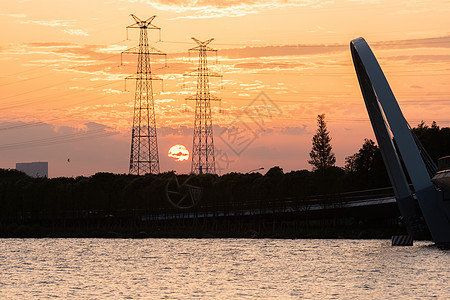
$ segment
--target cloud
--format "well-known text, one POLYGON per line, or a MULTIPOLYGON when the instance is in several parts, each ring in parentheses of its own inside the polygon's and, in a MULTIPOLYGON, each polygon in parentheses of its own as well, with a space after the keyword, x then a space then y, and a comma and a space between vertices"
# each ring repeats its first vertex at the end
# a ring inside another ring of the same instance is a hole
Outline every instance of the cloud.
POLYGON ((107 94, 123 94, 123 91, 121 90, 113 89, 109 88, 107 89, 103 89, 102 91, 107 94))
POLYGON ((119 68, 120 58, 120 51, 113 53, 109 52, 109 48, 104 45, 84 45, 61 42, 34 42, 18 45, 11 45, 7 47, 0 47, 0 53, 4 56, 10 56, 35 54, 33 58, 28 64, 41 65, 56 68, 60 71, 75 71, 84 74, 88 74, 113 79, 107 76, 117 73, 121 73, 119 77, 114 77, 113 80, 122 79, 127 75, 121 74, 125 71, 127 74, 135 72, 127 67, 119 68))
MULTIPOLYGON (((249 47, 221 49, 219 55, 234 59, 241 58, 264 57, 289 56, 312 55, 346 52, 350 51, 348 44, 331 44, 333 45, 321 44, 310 45, 302 44, 295 45, 289 45, 249 47)), ((391 41, 386 41, 371 43, 372 47, 376 49, 406 49, 429 48, 450 48, 450 35, 448 36, 419 39, 414 39, 391 41)), ((441 59, 448 60, 448 55, 436 55, 433 57, 425 55, 420 56, 418 54, 414 59, 441 59)), ((246 65, 240 65, 244 67, 246 65)))
MULTIPOLYGON (((266 128, 263 130, 259 130, 257 134, 271 134, 292 135, 296 135, 309 134, 311 130, 308 130, 307 125, 302 125, 298 126, 289 127, 291 126, 283 127, 266 128)), ((158 136, 170 136, 168 135, 177 136, 192 136, 193 132, 193 128, 185 126, 180 126, 178 127, 162 127, 158 128, 158 136)), ((231 126, 233 125, 229 126, 213 125, 213 131, 216 138, 220 133, 227 132, 235 127, 231 126)))
POLYGON ((229 58, 239 58, 262 57, 284 56, 305 55, 309 55, 348 51, 349 46, 345 45, 306 45, 298 44, 296 45, 268 46, 254 47, 249 47, 229 49, 224 49, 220 50, 220 55, 225 56, 229 58))
POLYGON ((62 30, 62 31, 71 35, 82 36, 86 36, 90 35, 86 32, 80 29, 66 29, 62 30))
POLYGON ((89 132, 89 130, 93 130, 108 131, 113 130, 113 128, 109 126, 100 123, 94 122, 88 122, 84 124, 87 128, 89 132))
POLYGON ((179 126, 179 127, 172 128, 174 127, 161 127, 157 129, 157 134, 160 136, 170 136, 168 135, 177 136, 181 136, 192 135, 193 129, 194 128, 189 128, 186 126, 179 126))
POLYGON ((16 13, 18 14, 11 13, 13 14, 0 14, 0 16, 4 16, 14 18, 25 18, 28 16, 25 14, 16 13))
MULTIPOLYGON (((187 19, 204 18, 233 17, 238 17, 258 13, 264 10, 291 7, 302 7, 300 6, 318 7, 323 5, 323 1, 317 0, 271 0, 267 1, 259 0, 220 0, 218 1, 210 0, 142 0, 139 1, 150 5, 158 10, 167 11, 184 14, 175 18, 189 18, 187 19)), ((136 0, 126 0, 132 2, 136 2, 136 0)))
POLYGON ((292 69, 298 67, 306 67, 310 65, 305 64, 290 62, 271 62, 267 63, 261 62, 250 62, 248 63, 239 63, 234 65, 234 68, 245 69, 253 69, 251 70, 260 69, 292 69))
MULTIPOLYGON (((117 57, 112 58, 111 53, 106 53, 101 50, 106 47, 103 45, 83 45, 70 43, 50 42, 35 42, 31 43, 23 44, 23 46, 29 50, 39 52, 43 54, 58 54, 66 56, 77 56, 77 58, 83 57, 85 58, 105 60, 108 58, 110 58, 117 62, 117 57)), ((117 55, 121 54, 118 50, 117 55)))
MULTIPOLYGON (((286 70, 304 68, 315 68, 322 63, 327 65, 334 64, 347 65, 351 63, 346 60, 344 64, 341 60, 323 61, 313 63, 299 63, 292 57, 331 54, 341 55, 349 52, 348 44, 334 44, 330 45, 322 44, 297 44, 295 45, 279 45, 221 49, 220 54, 223 58, 223 66, 228 68, 228 72, 234 71, 251 70, 275 69, 286 70), (264 57, 273 59, 270 61, 260 61, 259 59, 264 57), (277 57, 282 58, 284 61, 273 61, 277 57), (242 60, 237 62, 230 62, 226 60, 242 60), (250 61, 251 57, 259 60, 250 61)), ((107 68, 114 68, 110 72, 121 72, 117 68, 120 52, 125 47, 118 45, 84 45, 56 42, 44 42, 40 43, 28 43, 20 46, 14 45, 13 47, 0 49, 1 53, 18 54, 40 53, 45 54, 58 54, 65 59, 69 59, 73 64, 70 68, 76 70, 90 72, 101 71, 107 68)), ((376 42, 372 45, 374 49, 413 49, 427 47, 431 49, 438 47, 450 47, 450 36, 434 38, 376 42)), ((186 52, 169 53, 170 62, 168 68, 158 69, 158 74, 182 74, 191 68, 190 64, 186 62, 186 52)), ((399 61, 408 60, 415 62, 446 62, 450 61, 450 55, 444 54, 436 54, 422 55, 383 56, 383 59, 399 61)), ((70 28, 63 28, 73 34, 84 35, 88 33, 70 28)), ((135 72, 125 69, 131 67, 127 65, 128 57, 124 56, 124 73, 135 72)), ((154 60, 153 63, 162 64, 163 60, 154 60)), ((50 24, 57 24, 60 21, 56 21, 50 24)), ((63 65, 68 66, 67 61, 63 65)))
POLYGON ((46 47, 50 48, 69 47, 73 47, 76 45, 74 44, 73 44, 65 42, 32 42, 34 43, 30 43, 24 44, 30 47, 40 47, 44 48, 46 47))
POLYGON ((0 143, 0 151, 17 150, 27 150, 31 148, 50 146, 61 144, 73 143, 84 140, 101 138, 118 134, 109 126, 94 122, 89 122, 84 124, 84 128, 78 128, 66 126, 57 127, 53 125, 42 122, 4 122, 0 124, 0 128, 3 136, 2 140, 7 142, 0 143))
POLYGON ((22 20, 18 22, 21 24, 31 24, 48 27, 54 27, 63 28, 61 31, 68 34, 72 35, 83 36, 88 36, 87 32, 81 29, 78 29, 74 28, 75 24, 75 21, 71 20, 60 20, 56 19, 58 20, 22 20))
POLYGON ((438 62, 445 63, 449 63, 450 61, 450 55, 439 55, 432 54, 428 55, 411 55, 393 56, 385 57, 382 59, 386 60, 398 62, 399 61, 405 61, 409 63, 413 63, 415 64, 422 63, 420 64, 427 63, 434 63, 438 62))
MULTIPOLYGON (((0 48, 0 52, 4 54, 17 55, 28 55, 31 53, 51 56, 51 59, 34 59, 32 63, 51 65, 60 69, 58 70, 68 70, 100 76, 105 75, 105 70, 108 74, 115 73, 121 73, 122 79, 131 73, 135 72, 134 60, 137 58, 129 56, 133 64, 128 65, 126 57, 124 59, 124 65, 119 68, 120 60, 121 47, 113 45, 108 46, 102 45, 86 45, 70 43, 52 42, 34 42, 20 45, 14 45, 4 49, 0 48), (116 52, 112 52, 111 48, 116 48, 116 52)), ((154 68, 158 69, 158 74, 173 72, 176 68, 165 68, 160 71, 158 67, 165 62, 161 60, 154 59, 152 63, 154 68)))
POLYGON ((0 168, 14 168, 16 162, 48 161, 50 177, 61 176, 87 175, 102 171, 125 172, 129 155, 129 139, 119 134, 110 127, 106 125, 94 122, 87 123, 79 128, 70 126, 57 126, 42 122, 0 122, 0 135, 1 139, 0 148, 0 168), (66 160, 70 157, 70 163, 66 160), (117 163, 123 160, 123 164, 117 163))
POLYGON ((166 103, 175 102, 175 100, 173 99, 155 99, 155 102, 159 104, 160 103, 166 103))
POLYGON ((279 134, 290 135, 299 135, 308 134, 312 133, 308 129, 307 125, 303 125, 299 126, 289 127, 290 126, 284 127, 276 128, 277 132, 281 133, 279 134))
POLYGON ((446 35, 448 36, 435 37, 416 39, 399 40, 393 41, 384 41, 372 43, 374 47, 390 49, 403 49, 426 48, 450 48, 450 35, 446 35))
POLYGON ((49 27, 72 27, 74 22, 73 21, 63 20, 49 20, 45 21, 41 20, 25 20, 18 23, 23 24, 32 24, 49 27))
POLYGON ((274 1, 252 0, 163 0, 155 1, 144 1, 150 4, 155 2, 159 3, 163 3, 167 5, 172 5, 178 7, 192 7, 190 8, 199 7, 213 7, 222 8, 233 7, 241 5, 258 6, 256 5, 266 4, 270 3, 270 5, 299 5, 309 3, 316 3, 319 1, 310 1, 288 0, 274 1))

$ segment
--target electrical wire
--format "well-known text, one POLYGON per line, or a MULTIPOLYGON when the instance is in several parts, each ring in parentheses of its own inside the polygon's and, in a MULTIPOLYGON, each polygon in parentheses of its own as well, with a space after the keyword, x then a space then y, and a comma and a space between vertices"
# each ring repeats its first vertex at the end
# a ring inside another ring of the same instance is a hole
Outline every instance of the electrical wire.
MULTIPOLYGON (((41 65, 43 66, 39 66, 31 68, 27 70, 22 71, 9 74, 8 74, 2 77, 9 77, 22 74, 31 72, 37 70, 49 67, 51 67, 51 65, 41 65)), ((90 50, 85 52, 81 52, 80 55, 86 55, 91 53, 95 53, 98 49, 94 49, 96 50, 90 50)), ((117 45, 125 41, 128 41, 126 39, 110 44, 113 45, 117 45)), ((97 59, 100 60, 105 60, 111 57, 113 56, 111 56, 103 59, 97 59)))
MULTIPOLYGON (((95 130, 83 133, 78 133, 57 137, 20 142, 0 145, 0 150, 4 150, 19 149, 25 147, 37 147, 65 143, 92 138, 97 138, 111 136, 119 133, 95 130)), ((73 80, 67 80, 55 84, 10 96, 0 98, 0 100, 4 100, 59 86, 72 81, 73 80)), ((318 91, 304 91, 298 94, 293 93, 288 95, 296 96, 310 94, 319 97, 323 97, 323 95, 330 97, 332 96, 355 99, 361 97, 350 97, 346 95, 335 95, 318 91)), ((5 127, 0 127, 0 131, 22 128, 30 126, 38 126, 46 124, 43 122, 32 122, 32 123, 12 125, 5 127)), ((333 73, 307 74, 298 72, 297 74, 288 73, 289 75, 302 76, 336 76, 351 75, 351 73, 333 73)), ((0 110, 15 108, 25 105, 36 103, 38 98, 29 99, 29 101, 0 108, 0 110)), ((289 100, 272 100, 275 102, 291 103, 295 104, 316 103, 318 101, 312 101, 308 102, 300 100, 291 101, 289 100)), ((329 118, 330 121, 367 122, 367 119, 356 119, 350 120, 346 118, 329 118)), ((20 81, 3 84, 0 86, 4 86, 45 77, 50 75, 45 73, 45 75, 24 79, 20 81)), ((7 75, 13 76, 49 67, 48 65, 37 67, 27 70, 7 75)), ((426 74, 410 74, 406 76, 435 76, 450 75, 444 73, 426 74)), ((116 83, 118 82, 111 82, 89 87, 90 88, 96 88, 116 83)), ((164 43, 195 44, 190 42, 160 41, 164 43)), ((247 44, 216 44, 216 45, 239 46, 250 46, 247 44)), ((440 96, 447 96, 450 94, 443 92, 441 93, 437 92, 431 95, 440 96)), ((63 93, 67 96, 71 96, 85 91, 76 91, 71 93, 63 93)), ((409 100, 411 101, 402 101, 402 103, 423 103, 420 101, 409 100)), ((274 73, 264 73, 260 72, 254 74, 261 75, 274 75, 274 73)), ((115 54, 110 56, 105 57, 97 60, 105 60, 119 54, 115 54)), ((248 99, 230 98, 224 100, 243 100, 248 101, 248 99)), ((62 93, 42 96, 39 98, 56 96, 62 93)), ((83 53, 82 55, 96 52, 97 49, 83 53)), ((443 43, 440 41, 430 41, 426 43, 443 43)), ((406 41, 408 45, 415 45, 414 42, 406 41)), ((315 120, 315 118, 301 118, 305 120, 315 120)), ((85 79, 91 75, 87 75, 78 79, 85 79)), ((96 99, 102 98, 108 95, 94 98, 96 99)), ((440 100, 446 103, 450 100, 440 100)), ((92 99, 81 102, 84 103, 92 100, 92 99)), ((353 102, 346 102, 352 105, 353 102)), ((117 44, 126 40, 123 40, 115 44, 117 44)), ((421 96, 411 96, 418 97, 424 98, 421 96)))
MULTIPOLYGON (((73 93, 62 92, 58 92, 53 94, 40 96, 41 97, 35 97, 31 99, 27 99, 23 100, 19 103, 14 104, 7 106, 0 107, 0 110, 6 110, 36 103, 41 102, 40 99, 44 98, 47 100, 44 102, 48 103, 61 100, 61 99, 81 93, 86 92, 85 90, 80 90, 76 91, 71 92, 73 93), (61 95, 64 97, 59 97, 55 99, 49 101, 49 97, 58 96, 60 96, 61 95)), ((109 82, 93 86, 87 87, 90 88, 97 88, 106 86, 114 84, 116 84, 120 81, 111 81, 113 82, 109 82)))
POLYGON ((0 145, 0 150, 13 150, 17 149, 37 147, 53 145, 58 144, 63 144, 78 141, 96 138, 107 137, 119 134, 119 132, 105 132, 103 128, 95 130, 58 136, 54 137, 31 140, 0 145))

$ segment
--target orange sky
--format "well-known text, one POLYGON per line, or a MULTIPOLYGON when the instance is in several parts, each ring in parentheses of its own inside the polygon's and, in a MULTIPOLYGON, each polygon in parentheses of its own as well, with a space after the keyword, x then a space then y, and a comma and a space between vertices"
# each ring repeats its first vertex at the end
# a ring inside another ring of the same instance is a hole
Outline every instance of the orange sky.
POLYGON ((222 174, 233 171, 243 172, 260 167, 281 166, 286 171, 311 168, 307 163, 317 114, 325 113, 338 166, 343 166, 345 157, 355 153, 362 144, 365 137, 374 138, 354 71, 348 44, 351 39, 362 36, 368 41, 379 61, 407 119, 413 127, 422 120, 430 124, 434 119, 441 126, 449 126, 450 76, 450 3, 446 1, 281 1, 169 1, 122 0, 76 1, 15 0, 2 3, 0 17, 2 36, 0 47, 0 168, 14 168, 16 162, 48 161, 50 177, 90 175, 100 171, 128 173, 134 83, 129 81, 125 91, 123 78, 135 72, 135 56, 126 55, 121 66, 120 52, 137 44, 138 31, 130 31, 127 41, 125 27, 133 23, 130 12, 142 18, 158 15, 153 23, 162 28, 162 41, 158 41, 158 32, 151 32, 152 45, 168 54, 168 67, 164 69, 164 61, 154 59, 153 72, 164 78, 163 89, 159 83, 155 84, 159 150, 162 171, 175 170, 180 173, 190 172, 190 161, 178 162, 166 156, 171 145, 182 144, 192 151, 193 103, 186 103, 184 98, 194 92, 193 78, 183 79, 183 74, 196 66, 195 58, 188 59, 187 49, 194 46, 191 36, 203 40, 214 37, 213 47, 219 49, 219 63, 211 59, 211 68, 223 74, 223 81, 213 80, 212 89, 222 100, 221 107, 214 102, 213 118, 218 168, 222 174), (223 133, 232 126, 246 127, 250 143, 237 149, 223 133), (264 115, 256 116, 254 100, 262 91, 273 109, 264 115))

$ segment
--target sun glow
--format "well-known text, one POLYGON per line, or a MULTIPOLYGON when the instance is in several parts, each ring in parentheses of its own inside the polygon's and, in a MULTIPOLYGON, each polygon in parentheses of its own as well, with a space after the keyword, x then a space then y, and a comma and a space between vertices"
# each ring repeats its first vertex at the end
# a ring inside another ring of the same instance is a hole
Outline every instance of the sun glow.
POLYGON ((185 146, 177 144, 171 147, 168 152, 168 157, 172 157, 173 158, 177 161, 185 161, 189 159, 189 152, 185 146))

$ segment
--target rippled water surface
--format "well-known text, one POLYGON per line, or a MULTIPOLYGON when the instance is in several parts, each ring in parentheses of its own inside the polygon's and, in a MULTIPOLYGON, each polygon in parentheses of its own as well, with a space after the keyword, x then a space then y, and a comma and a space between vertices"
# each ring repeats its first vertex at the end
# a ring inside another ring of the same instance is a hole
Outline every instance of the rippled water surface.
POLYGON ((261 239, 32 239, 0 239, 0 299, 17 298, 21 299, 58 297, 65 298, 138 298, 153 299, 166 298, 170 299, 203 298, 275 298, 279 299, 320 298, 403 298, 408 299, 433 297, 450 299, 450 251, 437 249, 428 242, 416 242, 413 247, 391 247, 389 240, 283 240, 261 239))

